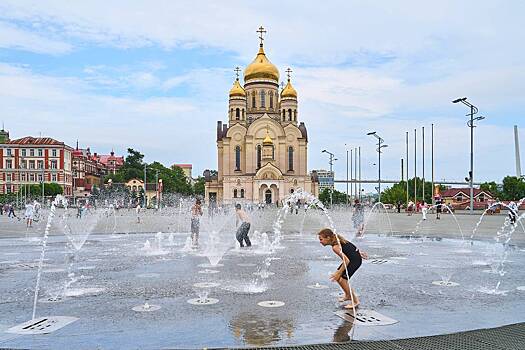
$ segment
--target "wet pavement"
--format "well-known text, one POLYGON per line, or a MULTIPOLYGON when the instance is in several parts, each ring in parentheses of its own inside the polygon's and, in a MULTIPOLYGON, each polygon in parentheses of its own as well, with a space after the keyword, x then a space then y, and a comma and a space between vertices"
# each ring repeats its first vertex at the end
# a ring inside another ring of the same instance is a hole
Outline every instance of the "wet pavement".
MULTIPOLYGON (((233 227, 226 225, 212 241, 206 231, 200 235, 201 246, 198 250, 184 249, 190 233, 165 230, 163 234, 90 234, 82 248, 71 257, 73 251, 68 247, 67 238, 55 229, 49 240, 45 257, 36 316, 74 316, 80 319, 49 335, 22 336, 5 333, 7 329, 31 318, 37 270, 34 263, 40 256, 40 247, 35 238, 41 234, 29 231, 12 238, 0 238, 0 347, 71 349, 76 348, 188 348, 306 344, 359 340, 395 339, 447 333, 502 325, 523 321, 525 292, 517 288, 525 285, 525 247, 518 244, 505 247, 494 242, 493 235, 482 230, 477 241, 462 240, 451 223, 443 236, 430 232, 436 225, 421 223, 416 231, 416 219, 407 228, 397 223, 395 214, 390 218, 396 233, 403 233, 403 237, 392 237, 384 216, 372 215, 364 238, 354 241, 360 249, 367 251, 372 258, 365 262, 351 280, 361 298, 361 308, 374 310, 400 322, 387 326, 355 326, 333 314, 342 308, 336 300, 339 288, 328 279, 339 263, 330 248, 319 246, 315 232, 327 223, 320 213, 288 216, 282 229, 281 248, 270 250, 262 232, 268 231, 269 241, 274 240, 271 224, 276 212, 268 211, 262 215, 255 214, 251 236, 254 246, 244 250, 235 247, 233 227), (201 296, 220 300, 214 305, 191 305, 187 300, 201 296), (147 303, 161 308, 150 312, 136 312, 131 308, 147 303), (218 257, 205 257, 218 250, 225 253, 217 266, 204 265, 218 257), (258 303, 271 300, 285 302, 282 307, 262 308, 258 303), (455 282, 459 285, 449 287, 432 284, 437 281, 455 282), (318 283, 329 288, 307 288, 318 283), (48 302, 58 294, 61 298, 59 302, 48 302), (456 231, 456 239, 441 238, 453 235, 456 231), (64 295, 64 284, 71 282, 64 295)), ((349 230, 348 214, 333 212, 336 227, 349 230)), ((496 227, 500 224, 492 217, 486 222, 496 227)), ((94 229, 109 225, 101 220, 94 229)), ((163 218, 157 218, 156 229, 161 225, 163 218)))

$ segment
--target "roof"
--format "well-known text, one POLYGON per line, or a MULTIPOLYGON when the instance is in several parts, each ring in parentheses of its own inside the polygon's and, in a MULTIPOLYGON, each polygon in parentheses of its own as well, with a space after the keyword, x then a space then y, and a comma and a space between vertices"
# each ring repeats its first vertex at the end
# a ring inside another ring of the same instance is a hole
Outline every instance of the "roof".
POLYGON ((107 166, 110 160, 111 161, 115 161, 115 165, 119 166, 124 164, 124 158, 123 156, 105 155, 98 155, 99 159, 99 162, 107 166))
POLYGON ((182 168, 192 168, 192 164, 173 164, 173 166, 176 166, 182 168))
POLYGON ((43 145, 60 146, 64 146, 69 147, 63 142, 58 141, 52 138, 47 137, 41 138, 37 138, 29 136, 21 138, 7 141, 4 143, 6 144, 21 145, 43 145))
MULTIPOLYGON (((470 189, 468 188, 450 188, 440 193, 442 198, 443 197, 454 197, 458 194, 461 193, 465 196, 470 196, 470 189)), ((473 189, 474 193, 474 197, 478 196, 479 194, 483 193, 491 198, 492 198, 492 194, 490 192, 475 188, 473 189)))

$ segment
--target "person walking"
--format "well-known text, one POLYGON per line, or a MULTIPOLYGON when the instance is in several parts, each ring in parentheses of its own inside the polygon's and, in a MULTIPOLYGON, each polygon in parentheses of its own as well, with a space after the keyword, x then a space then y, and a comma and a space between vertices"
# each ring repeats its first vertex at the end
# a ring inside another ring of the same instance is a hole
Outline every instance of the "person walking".
POLYGON ((195 204, 192 206, 191 211, 191 234, 192 246, 196 248, 198 245, 199 234, 200 226, 200 218, 203 214, 201 203, 200 199, 196 199, 195 204))
POLYGON ((513 225, 515 225, 517 221, 518 212, 518 208, 517 204, 513 201, 511 201, 508 206, 509 211, 508 216, 509 216, 510 222, 513 225))
POLYGON ((247 213, 242 209, 241 204, 237 203, 235 206, 237 218, 237 224, 240 220, 241 224, 236 233, 236 238, 239 243, 241 248, 244 247, 244 243, 246 243, 246 246, 249 247, 251 246, 251 242, 248 235, 250 228, 250 219, 247 213))
POLYGON ((26 228, 28 228, 32 227, 32 224, 34 216, 34 209, 33 205, 29 202, 25 205, 25 209, 24 216, 26 220, 26 228))
POLYGON ((356 237, 360 237, 363 235, 364 231, 364 210, 363 206, 358 199, 354 199, 354 211, 352 217, 352 219, 353 225, 356 230, 356 237))

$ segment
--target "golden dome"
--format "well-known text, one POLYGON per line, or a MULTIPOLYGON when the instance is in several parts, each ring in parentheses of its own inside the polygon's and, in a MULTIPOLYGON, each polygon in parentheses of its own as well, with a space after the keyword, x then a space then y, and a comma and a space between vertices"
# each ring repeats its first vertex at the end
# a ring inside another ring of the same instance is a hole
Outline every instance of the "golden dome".
POLYGON ((290 97, 297 98, 297 93, 296 91, 292 86, 289 78, 288 81, 288 82, 284 89, 283 89, 281 93, 281 97, 290 97))
POLYGON ((244 72, 244 80, 247 81, 253 79, 269 79, 279 81, 279 72, 275 65, 272 64, 267 58, 264 52, 262 44, 256 57, 251 64, 247 66, 244 72))
POLYGON ((237 78, 234 83, 229 93, 229 96, 232 97, 237 96, 246 97, 246 93, 244 89, 240 84, 238 78, 237 78))
POLYGON ((269 134, 268 129, 267 132, 265 139, 263 141, 263 145, 273 145, 273 142, 269 134))

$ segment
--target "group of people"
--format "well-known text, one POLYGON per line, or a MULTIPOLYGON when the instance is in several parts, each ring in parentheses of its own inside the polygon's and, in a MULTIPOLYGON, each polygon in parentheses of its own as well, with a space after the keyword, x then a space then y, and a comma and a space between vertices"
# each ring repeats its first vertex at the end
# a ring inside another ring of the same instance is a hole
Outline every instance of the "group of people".
MULTIPOLYGON (((347 303, 344 307, 348 309, 354 309, 359 306, 360 302, 354 288, 350 288, 349 279, 352 277, 362 264, 362 259, 368 259, 368 254, 360 250, 352 243, 340 235, 335 233, 332 229, 324 228, 318 232, 319 240, 320 244, 324 246, 330 246, 332 250, 342 261, 342 262, 334 273, 330 275, 330 280, 339 284, 344 294, 337 300, 342 303, 347 303)), ((241 248, 248 247, 252 245, 248 235, 250 230, 251 222, 250 217, 238 202, 235 206, 237 232, 236 230, 236 238, 241 248)), ((192 247, 197 248, 198 246, 200 225, 200 218, 203 214, 201 199, 197 199, 191 209, 191 237, 192 247)), ((354 212, 352 220, 357 231, 357 236, 362 236, 364 228, 364 208, 357 198, 354 203, 354 212)), ((308 208, 305 204, 305 210, 308 208)))

